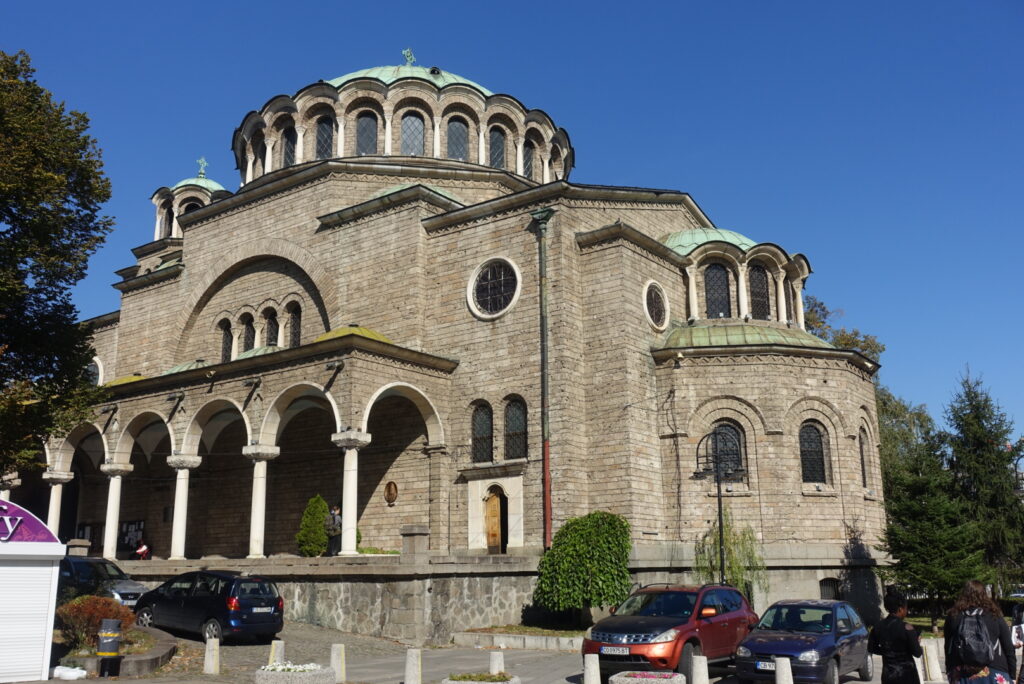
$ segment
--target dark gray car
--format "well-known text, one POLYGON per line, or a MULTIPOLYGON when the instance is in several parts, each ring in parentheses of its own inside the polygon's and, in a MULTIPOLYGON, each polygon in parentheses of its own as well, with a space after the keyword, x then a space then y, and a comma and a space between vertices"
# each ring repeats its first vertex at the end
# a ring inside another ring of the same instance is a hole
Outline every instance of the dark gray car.
POLYGON ((58 584, 58 596, 91 594, 113 598, 126 606, 134 608, 139 597, 149 589, 133 579, 110 560, 92 557, 67 556, 60 561, 60 576, 58 584))

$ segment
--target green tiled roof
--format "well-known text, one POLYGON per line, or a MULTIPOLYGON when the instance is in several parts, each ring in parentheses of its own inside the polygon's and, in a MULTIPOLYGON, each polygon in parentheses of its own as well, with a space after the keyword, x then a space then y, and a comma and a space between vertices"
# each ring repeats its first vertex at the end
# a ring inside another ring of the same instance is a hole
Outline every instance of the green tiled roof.
POLYGON ((726 346, 764 345, 773 344, 814 348, 833 349, 832 345, 813 335, 797 328, 785 328, 747 324, 738 325, 680 325, 672 328, 666 333, 661 349, 674 349, 726 346))
POLYGON ((192 177, 181 180, 170 189, 174 190, 187 185, 196 185, 204 188, 210 191, 210 192, 225 191, 225 188, 215 181, 209 178, 203 177, 192 177))
POLYGON ((185 362, 174 366, 160 375, 167 375, 205 367, 208 365, 203 359, 197 359, 196 360, 185 362))
POLYGON ((415 185, 421 185, 449 199, 464 205, 466 204, 462 199, 448 191, 432 185, 423 183, 403 183, 386 188, 372 195, 372 199, 395 193, 415 185))
POLYGON ((452 73, 437 69, 437 73, 431 73, 434 68, 404 65, 402 66, 381 66, 355 71, 327 81, 334 87, 339 88, 346 82, 360 78, 376 78, 389 85, 404 78, 419 78, 433 83, 439 88, 452 84, 463 84, 478 90, 486 97, 492 95, 491 91, 472 81, 452 73))
POLYGON ((389 338, 382 334, 370 329, 360 326, 347 326, 338 328, 325 333, 316 338, 315 342, 319 342, 348 335, 355 335, 389 344, 394 344, 389 338))
POLYGON ((672 233, 662 238, 663 243, 681 255, 687 255, 700 245, 715 241, 722 241, 735 245, 745 252, 757 244, 742 234, 729 230, 714 228, 697 228, 672 233))
POLYGON ((145 377, 141 375, 131 375, 129 376, 123 376, 103 383, 103 387, 111 387, 126 384, 145 379, 145 377))
POLYGON ((245 359, 259 356, 273 353, 281 351, 281 347, 276 346, 266 346, 256 347, 250 350, 241 353, 237 355, 235 360, 245 359))

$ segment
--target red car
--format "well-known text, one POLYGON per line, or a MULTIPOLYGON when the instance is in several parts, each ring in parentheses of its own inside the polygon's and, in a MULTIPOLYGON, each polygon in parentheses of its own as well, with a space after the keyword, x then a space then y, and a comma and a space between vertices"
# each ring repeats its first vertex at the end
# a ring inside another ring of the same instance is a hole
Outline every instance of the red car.
POLYGON ((611 616, 600 621, 586 632, 582 654, 598 653, 602 678, 627 670, 673 670, 683 673, 691 681, 692 655, 704 655, 711 662, 731 660, 739 643, 745 638, 758 618, 742 594, 735 588, 718 584, 695 587, 664 585, 648 585, 635 592, 614 610, 611 616))

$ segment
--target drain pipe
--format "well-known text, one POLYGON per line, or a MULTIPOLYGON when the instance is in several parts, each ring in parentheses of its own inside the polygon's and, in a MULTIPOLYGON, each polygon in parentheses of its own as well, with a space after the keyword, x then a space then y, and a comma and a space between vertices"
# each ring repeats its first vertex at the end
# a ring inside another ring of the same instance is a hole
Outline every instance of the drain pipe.
POLYGON ((548 344, 547 267, 547 249, 546 238, 548 222, 557 210, 547 207, 530 213, 537 225, 539 256, 539 277, 541 384, 542 469, 544 549, 550 549, 552 541, 552 513, 550 449, 549 390, 548 344))

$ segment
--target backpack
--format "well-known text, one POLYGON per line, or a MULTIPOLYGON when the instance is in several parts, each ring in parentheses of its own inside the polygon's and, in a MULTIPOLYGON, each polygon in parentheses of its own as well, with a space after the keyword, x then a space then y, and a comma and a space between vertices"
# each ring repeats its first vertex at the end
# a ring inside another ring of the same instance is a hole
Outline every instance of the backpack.
POLYGON ((992 663, 996 653, 998 644, 993 644, 983 613, 979 608, 973 611, 961 614, 960 618, 953 636, 953 652, 957 654, 961 662, 965 665, 977 667, 985 667, 992 663))

